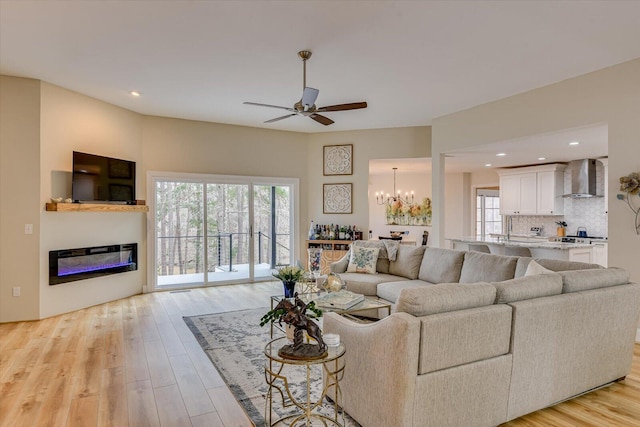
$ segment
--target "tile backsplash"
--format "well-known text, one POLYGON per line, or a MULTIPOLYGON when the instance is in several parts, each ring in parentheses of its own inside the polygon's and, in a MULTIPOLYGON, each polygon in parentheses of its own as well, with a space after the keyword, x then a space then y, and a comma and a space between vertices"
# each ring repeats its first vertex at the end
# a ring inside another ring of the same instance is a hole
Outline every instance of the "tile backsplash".
MULTIPOLYGON (((514 216, 512 223, 512 232, 518 234, 529 233, 531 227, 538 226, 543 226, 542 234, 546 236, 556 236, 556 221, 564 220, 567 224, 567 235, 576 235, 577 227, 586 227, 589 236, 606 237, 608 233, 607 226, 607 202, 604 197, 578 199, 564 198, 564 216, 514 216)), ((598 195, 604 195, 604 168, 601 162, 596 161, 596 187, 598 195)), ((568 167, 564 173, 564 193, 568 194, 571 190, 571 171, 568 167)))

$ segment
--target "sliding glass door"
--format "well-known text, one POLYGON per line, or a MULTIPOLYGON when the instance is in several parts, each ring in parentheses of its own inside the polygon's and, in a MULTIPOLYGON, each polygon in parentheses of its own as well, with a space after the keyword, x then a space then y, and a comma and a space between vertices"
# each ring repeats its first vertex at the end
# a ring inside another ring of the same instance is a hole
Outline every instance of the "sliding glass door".
POLYGON ((292 264, 294 260, 294 196, 297 190, 297 180, 231 177, 226 176, 161 174, 150 173, 149 177, 152 207, 154 245, 150 247, 149 260, 153 273, 148 276, 153 289, 163 289, 204 285, 235 283, 271 279, 271 271, 275 266, 292 264))

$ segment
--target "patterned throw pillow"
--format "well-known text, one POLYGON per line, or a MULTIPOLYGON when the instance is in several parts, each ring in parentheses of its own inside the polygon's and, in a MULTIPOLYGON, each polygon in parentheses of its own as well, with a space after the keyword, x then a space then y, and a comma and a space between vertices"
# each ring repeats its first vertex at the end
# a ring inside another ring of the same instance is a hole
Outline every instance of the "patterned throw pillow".
POLYGON ((356 246, 353 248, 347 269, 347 272, 352 272, 372 274, 376 274, 376 265, 378 257, 379 248, 371 248, 356 246))

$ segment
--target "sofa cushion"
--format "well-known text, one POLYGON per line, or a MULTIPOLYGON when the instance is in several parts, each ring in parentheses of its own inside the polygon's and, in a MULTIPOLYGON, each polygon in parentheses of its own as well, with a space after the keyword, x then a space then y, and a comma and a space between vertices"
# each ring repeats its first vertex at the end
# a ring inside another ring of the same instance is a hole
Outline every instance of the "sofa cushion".
POLYGON ((396 311, 409 313, 415 316, 423 316, 440 313, 490 305, 494 303, 496 292, 496 288, 490 284, 486 283, 478 283, 466 285, 458 284, 439 284, 402 289, 396 303, 396 311))
POLYGON ((406 288, 411 288, 427 286, 431 286, 434 284, 420 280, 402 280, 398 281, 381 283, 377 286, 377 296, 395 304, 402 290, 406 288))
POLYGON ((464 252, 464 260, 460 276, 459 283, 490 282, 498 282, 514 278, 515 270, 518 257, 512 257, 476 252, 464 252))
POLYGON ((350 248, 362 247, 365 248, 379 248, 379 257, 382 258, 389 259, 388 254, 386 246, 384 245, 382 241, 374 240, 357 240, 352 243, 350 248))
POLYGON ((553 271, 546 268, 542 266, 534 260, 531 260, 528 265, 526 270, 524 276, 534 276, 544 274, 552 273, 553 271))
POLYGON ((376 265, 376 271, 379 273, 389 274, 389 269, 390 263, 389 259, 381 258, 379 255, 376 265))
POLYGON ((334 262, 330 264, 329 268, 331 273, 341 274, 342 273, 346 272, 350 258, 351 252, 351 248, 344 256, 337 261, 334 262))
POLYGON ((389 273, 395 275, 411 279, 417 279, 420 267, 426 247, 424 246, 419 246, 399 245, 396 260, 390 262, 389 273))
POLYGON ((492 283, 495 287, 497 291, 495 303, 507 303, 535 298, 561 294, 563 285, 561 275, 552 271, 551 273, 517 278, 505 281, 492 283))
POLYGON ((347 272, 374 274, 376 273, 376 265, 380 249, 378 248, 354 246, 351 251, 351 255, 347 269, 347 272))
MULTIPOLYGON (((543 267, 552 271, 563 271, 589 269, 603 269, 601 265, 589 263, 556 259, 535 258, 536 262, 543 267)), ((534 258, 528 257, 520 257, 517 262, 515 274, 514 278, 522 277, 524 276, 529 263, 534 258)))
MULTIPOLYGON (((390 258, 395 259, 397 251, 397 249, 387 243, 387 241, 371 240, 360 240, 352 242, 351 247, 361 246, 359 247, 366 247, 379 248, 379 252, 377 261, 376 266, 376 272, 388 274, 389 272, 389 266, 390 258), (389 253, 390 249, 393 252, 392 257, 389 253)), ((348 255, 350 256, 351 248, 348 255)), ((346 271, 346 265, 344 271, 346 271)))
POLYGON ((591 269, 582 270, 564 271, 558 272, 562 276, 563 284, 562 293, 568 293, 615 286, 629 283, 630 274, 625 270, 620 268, 612 267, 611 268, 591 269))
POLYGON ((346 284, 346 289, 355 293, 372 296, 377 296, 377 288, 378 284, 386 282, 396 282, 406 280, 408 280, 394 275, 384 274, 372 274, 350 273, 343 273, 339 275, 346 284))
POLYGON ((459 281, 464 259, 464 252, 455 250, 435 248, 426 248, 420 267, 418 278, 421 280, 433 283, 454 283, 459 281))

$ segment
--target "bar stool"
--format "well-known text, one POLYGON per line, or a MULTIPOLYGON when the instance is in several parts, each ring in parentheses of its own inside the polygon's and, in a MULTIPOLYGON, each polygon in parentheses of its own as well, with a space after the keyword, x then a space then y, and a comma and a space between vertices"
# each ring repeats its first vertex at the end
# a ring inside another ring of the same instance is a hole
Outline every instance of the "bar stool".
POLYGON ((472 251, 486 253, 490 253, 490 250, 488 245, 484 244, 468 244, 469 251, 472 251))
POLYGON ((504 255, 509 256, 515 256, 532 257, 530 249, 526 247, 514 246, 505 246, 504 249, 504 255))

